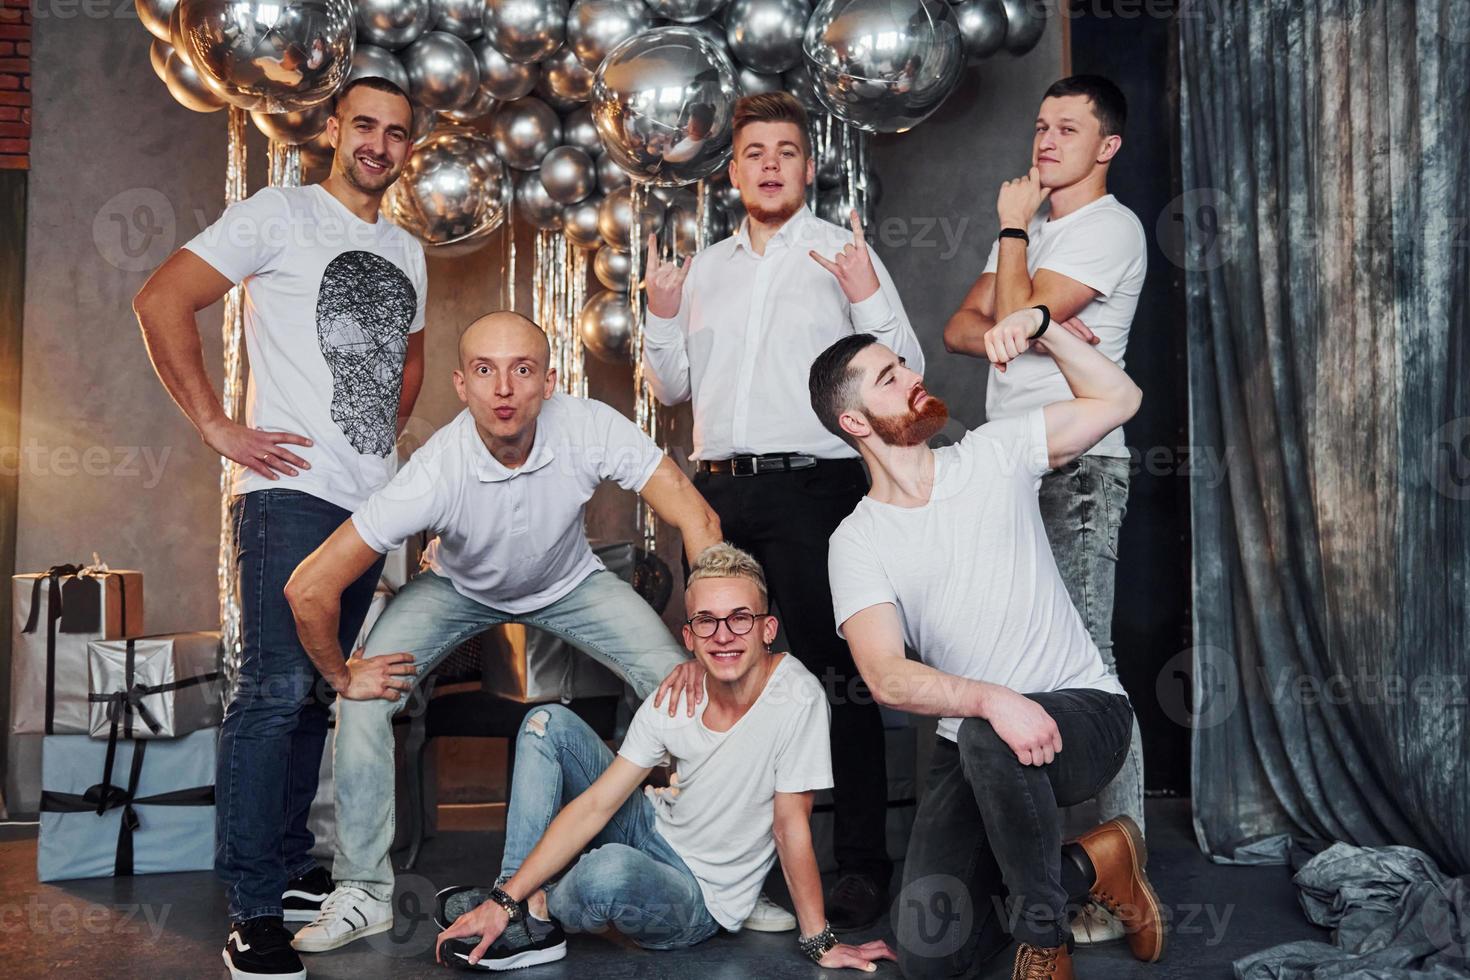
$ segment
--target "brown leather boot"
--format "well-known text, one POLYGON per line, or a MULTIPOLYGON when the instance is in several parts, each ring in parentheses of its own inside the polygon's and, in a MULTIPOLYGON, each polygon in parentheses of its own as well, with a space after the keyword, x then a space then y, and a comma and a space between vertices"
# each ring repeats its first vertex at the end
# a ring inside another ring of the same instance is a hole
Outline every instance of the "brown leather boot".
POLYGON ((1126 815, 1112 819, 1084 834, 1078 840, 1092 864, 1097 876, 1089 896, 1114 914, 1124 926, 1131 952, 1138 960, 1155 963, 1163 954, 1165 937, 1160 903, 1145 873, 1147 853, 1143 836, 1136 823, 1126 815))
POLYGON ((1065 946, 1051 948, 1034 946, 1019 942, 1011 980, 1074 980, 1074 976, 1070 954, 1065 946))

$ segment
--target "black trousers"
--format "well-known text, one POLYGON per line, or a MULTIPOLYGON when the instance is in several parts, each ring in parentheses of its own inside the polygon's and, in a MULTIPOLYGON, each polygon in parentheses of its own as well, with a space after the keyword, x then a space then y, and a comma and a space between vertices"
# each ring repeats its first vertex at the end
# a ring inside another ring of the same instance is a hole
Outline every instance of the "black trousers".
POLYGON ((834 784, 834 851, 840 873, 870 874, 885 888, 893 868, 886 849, 886 809, 887 795, 884 736, 879 708, 859 675, 847 644, 836 633, 827 566, 828 542, 831 534, 867 491, 866 476, 858 460, 826 460, 811 469, 746 477, 705 473, 695 475, 694 483, 719 516, 725 538, 761 561, 792 652, 825 687, 831 708, 831 743, 834 784))

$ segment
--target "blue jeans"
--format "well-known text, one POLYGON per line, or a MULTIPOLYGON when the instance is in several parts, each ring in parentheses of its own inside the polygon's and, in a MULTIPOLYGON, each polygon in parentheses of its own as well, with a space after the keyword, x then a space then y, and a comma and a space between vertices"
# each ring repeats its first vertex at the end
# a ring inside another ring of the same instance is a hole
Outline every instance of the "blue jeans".
MULTIPOLYGON (((1098 456, 1082 456, 1043 476, 1039 497, 1041 513, 1056 563, 1070 596, 1110 671, 1117 673, 1111 630, 1119 533, 1126 509, 1129 486, 1129 459, 1098 456)), ((1136 719, 1132 726, 1128 755, 1116 777, 1096 795, 1103 820, 1126 813, 1144 830, 1144 786, 1141 738, 1136 719)))
MULTIPOLYGON (((390 601, 365 641, 364 656, 407 651, 413 655, 419 681, 464 640, 500 623, 519 622, 556 634, 596 659, 630 684, 641 699, 650 694, 670 671, 688 658, 663 621, 629 584, 610 571, 595 570, 568 594, 543 608, 519 615, 497 610, 459 593, 448 579, 428 570, 417 575, 390 601)), ((353 701, 344 699, 339 706, 333 758, 336 795, 337 841, 334 875, 339 882, 359 887, 381 901, 391 901, 394 877, 388 856, 394 832, 394 750, 390 719, 405 703, 380 699, 353 701)))
MULTIPOLYGON (((590 843, 588 849, 557 882, 545 886, 549 912, 571 932, 597 932, 610 925, 641 946, 650 949, 686 948, 711 937, 719 928, 707 909, 697 879, 656 828, 653 804, 642 792, 634 792, 590 843)), ((566 802, 580 795, 613 763, 613 753, 574 712, 554 703, 531 711, 517 740, 515 772, 507 816, 505 849, 498 883, 510 880, 566 802)))
MULTIPOLYGON (((293 570, 351 515, 346 510, 300 491, 269 489, 241 495, 232 504, 238 568, 243 654, 237 681, 223 719, 218 749, 216 784, 216 873, 225 883, 231 921, 282 915, 282 895, 289 879, 309 872, 316 864, 309 854, 315 840, 307 826, 307 813, 316 794, 332 695, 298 641, 294 619, 282 592, 293 570)), ((345 652, 349 652, 365 616, 382 569, 382 559, 346 590, 343 597, 338 636, 345 652)))

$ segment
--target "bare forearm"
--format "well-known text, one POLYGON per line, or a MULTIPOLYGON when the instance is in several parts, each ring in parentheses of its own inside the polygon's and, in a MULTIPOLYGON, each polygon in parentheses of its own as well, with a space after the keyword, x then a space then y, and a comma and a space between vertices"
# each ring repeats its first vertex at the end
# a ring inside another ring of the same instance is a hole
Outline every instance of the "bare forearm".
POLYGON ((995 307, 993 320, 997 322, 1016 310, 1032 305, 1033 281, 1027 267, 1027 246, 1020 239, 1004 238, 1000 242, 995 288, 995 307))
POLYGON ((149 304, 136 310, 145 346, 158 377, 168 393, 190 421, 202 432, 208 426, 225 418, 224 410, 207 373, 194 312, 174 304, 149 304))
POLYGON ((997 686, 985 682, 972 680, 943 672, 918 662, 896 657, 887 661, 878 676, 869 680, 869 686, 879 703, 888 707, 916 714, 939 717, 985 717, 987 705, 997 686))
POLYGON ((519 869, 504 886, 505 891, 518 901, 523 901, 536 892, 550 878, 580 855, 592 838, 606 825, 612 814, 600 812, 586 792, 566 805, 554 819, 519 869))
POLYGON ((984 338, 989 329, 994 326, 995 320, 972 308, 962 308, 951 317, 944 330, 944 345, 949 352, 979 357, 986 357, 984 338))
POLYGON ((824 927, 826 920, 820 875, 811 838, 809 821, 793 821, 776 829, 777 848, 781 866, 795 909, 798 921, 799 935, 808 937, 818 934, 824 927))
POLYGON ((1120 367, 1094 347, 1054 324, 1047 331, 1041 341, 1056 363, 1076 398, 1133 404, 1140 395, 1138 388, 1120 367))
POLYGON ((345 663, 345 657, 339 640, 340 606, 340 595, 311 594, 291 589, 288 584, 288 599, 296 624, 298 637, 314 666, 335 690, 340 692, 346 689, 350 676, 345 663))

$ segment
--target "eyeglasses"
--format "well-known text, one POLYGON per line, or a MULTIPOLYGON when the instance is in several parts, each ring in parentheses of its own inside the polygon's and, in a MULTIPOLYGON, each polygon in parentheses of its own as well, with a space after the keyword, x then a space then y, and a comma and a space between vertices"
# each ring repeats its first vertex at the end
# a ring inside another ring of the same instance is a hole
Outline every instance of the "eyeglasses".
POLYGON ((725 617, 716 617, 708 615, 698 615, 685 622, 698 638, 712 638, 718 631, 720 624, 724 623, 733 635, 747 635, 753 628, 757 620, 764 618, 770 614, 759 614, 746 611, 737 611, 725 617))

